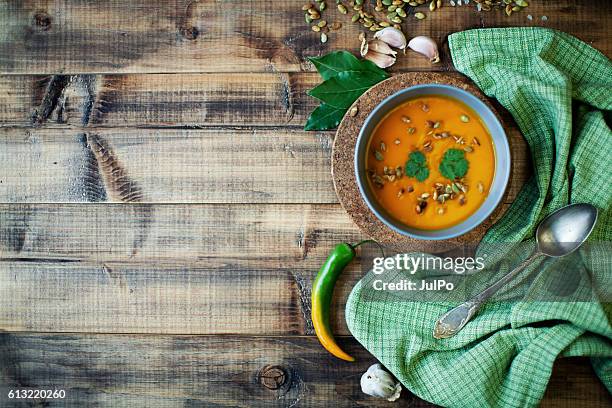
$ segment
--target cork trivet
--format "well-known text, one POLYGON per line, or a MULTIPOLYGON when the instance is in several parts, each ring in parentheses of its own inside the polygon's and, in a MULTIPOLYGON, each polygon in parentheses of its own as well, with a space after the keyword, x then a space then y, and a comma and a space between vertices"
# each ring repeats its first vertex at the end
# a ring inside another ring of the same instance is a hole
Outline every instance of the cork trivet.
MULTIPOLYGON (((335 189, 338 197, 343 207, 364 234, 384 245, 400 251, 414 251, 441 252, 463 245, 473 245, 479 242, 495 220, 499 219, 506 207, 500 204, 488 219, 472 231, 459 237, 447 240, 437 241, 419 240, 402 235, 389 228, 373 214, 361 196, 357 184, 354 172, 354 151, 359 132, 367 116, 382 100, 400 90, 414 85, 434 83, 451 85, 466 90, 480 99, 491 109, 501 122, 501 117, 481 91, 466 78, 459 75, 451 75, 436 73, 415 72, 396 75, 376 85, 364 93, 354 104, 358 109, 358 113, 353 117, 346 114, 340 124, 334 141, 332 153, 332 175, 335 189)), ((507 202, 508 188, 504 196, 500 203, 507 202)))

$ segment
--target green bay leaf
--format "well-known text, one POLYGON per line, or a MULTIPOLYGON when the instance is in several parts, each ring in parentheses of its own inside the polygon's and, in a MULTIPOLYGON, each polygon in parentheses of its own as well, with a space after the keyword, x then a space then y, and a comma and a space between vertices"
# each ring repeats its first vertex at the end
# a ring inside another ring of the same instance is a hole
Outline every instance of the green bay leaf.
POLYGON ((382 80, 380 76, 369 71, 345 71, 337 74, 336 76, 326 80, 321 84, 309 91, 309 95, 314 97, 329 105, 339 108, 346 109, 351 106, 354 101, 372 86, 382 80))
POLYGON ((327 80, 334 77, 341 72, 350 71, 367 71, 379 76, 381 80, 387 78, 388 76, 387 72, 380 68, 370 61, 366 60, 360 60, 348 51, 336 51, 320 57, 313 57, 309 58, 323 79, 327 80))
POLYGON ((347 109, 338 108, 322 103, 310 115, 305 125, 304 130, 310 131, 313 130, 324 130, 333 129, 337 127, 342 119, 347 109))

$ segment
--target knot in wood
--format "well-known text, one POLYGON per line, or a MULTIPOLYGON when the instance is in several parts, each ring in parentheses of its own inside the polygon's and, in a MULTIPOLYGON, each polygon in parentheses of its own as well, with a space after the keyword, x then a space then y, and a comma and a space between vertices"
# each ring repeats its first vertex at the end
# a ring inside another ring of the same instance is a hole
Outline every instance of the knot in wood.
POLYGON ((183 37, 189 40, 195 40, 199 35, 199 31, 196 27, 192 26, 188 26, 190 27, 181 27, 180 32, 183 37))
POLYGON ((288 376, 286 371, 282 367, 276 366, 265 366, 261 371, 260 376, 260 381, 263 386, 271 390, 277 390, 281 388, 287 381, 288 376))
POLYGON ((41 30, 45 31, 49 30, 49 29, 51 25, 51 16, 47 13, 43 11, 38 11, 34 16, 34 22, 37 28, 41 29, 41 30))

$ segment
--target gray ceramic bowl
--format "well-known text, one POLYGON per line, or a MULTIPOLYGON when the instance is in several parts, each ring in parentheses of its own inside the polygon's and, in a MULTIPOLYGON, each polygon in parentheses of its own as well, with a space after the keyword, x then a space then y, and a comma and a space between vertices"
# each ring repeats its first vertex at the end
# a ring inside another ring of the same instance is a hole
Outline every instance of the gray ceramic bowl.
POLYGON ((366 119, 358 137, 355 152, 355 172, 358 185, 363 198, 374 214, 384 223, 398 233, 418 239, 429 240, 441 240, 453 238, 467 233, 485 221, 499 204, 504 194, 510 176, 510 149, 504 129, 494 113, 479 99, 470 93, 452 86, 437 84, 426 84, 406 88, 390 96, 381 102, 370 114, 366 119), (477 211, 464 221, 459 224, 449 228, 437 230, 422 230, 410 227, 390 216, 378 203, 367 180, 366 159, 368 144, 371 135, 378 123, 391 111, 406 101, 423 95, 442 95, 459 100, 467 105, 478 114, 491 134, 494 146, 496 165, 494 179, 487 198, 477 211))

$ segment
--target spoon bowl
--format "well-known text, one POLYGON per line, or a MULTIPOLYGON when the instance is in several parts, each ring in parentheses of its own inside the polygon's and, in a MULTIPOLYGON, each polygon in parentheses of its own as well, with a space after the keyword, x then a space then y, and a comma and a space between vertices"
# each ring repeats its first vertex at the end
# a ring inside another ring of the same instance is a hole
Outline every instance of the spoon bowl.
POLYGON ((536 234, 536 240, 539 252, 550 257, 559 257, 567 255, 579 248, 591 233, 597 221, 597 209, 593 206, 589 204, 573 204, 562 208, 549 215, 539 224, 536 234))

